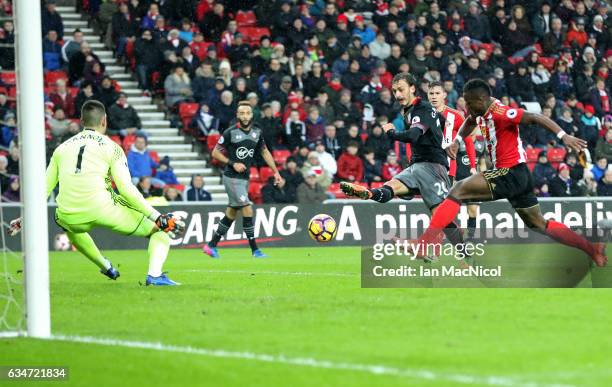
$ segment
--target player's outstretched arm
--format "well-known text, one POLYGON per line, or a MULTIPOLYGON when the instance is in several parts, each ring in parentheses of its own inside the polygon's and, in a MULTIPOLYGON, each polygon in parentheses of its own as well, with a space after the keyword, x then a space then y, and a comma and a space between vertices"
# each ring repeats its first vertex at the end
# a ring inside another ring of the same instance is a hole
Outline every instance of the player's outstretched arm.
POLYGON ((549 118, 543 115, 535 113, 530 113, 525 111, 521 119, 521 124, 530 125, 538 125, 556 134, 557 137, 567 146, 579 153, 587 148, 587 142, 584 140, 573 136, 566 133, 559 125, 549 118))

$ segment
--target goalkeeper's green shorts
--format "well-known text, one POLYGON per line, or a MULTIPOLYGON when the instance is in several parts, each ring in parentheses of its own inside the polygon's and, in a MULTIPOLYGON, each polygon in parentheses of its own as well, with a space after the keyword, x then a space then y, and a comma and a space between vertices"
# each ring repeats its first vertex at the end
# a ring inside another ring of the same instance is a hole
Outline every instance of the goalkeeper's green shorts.
MULTIPOLYGON (((77 223, 74 219, 78 219, 78 214, 71 214, 69 222, 63 215, 56 210, 55 216, 55 220, 58 225, 67 232, 78 233, 89 232, 92 228, 99 227, 105 228, 124 235, 132 236, 148 237, 153 231, 156 226, 154 222, 150 220, 143 214, 130 207, 118 196, 117 200, 101 206, 96 210, 97 216, 95 220, 84 223, 77 223)), ((87 213, 87 217, 91 219, 91 213, 87 213)))

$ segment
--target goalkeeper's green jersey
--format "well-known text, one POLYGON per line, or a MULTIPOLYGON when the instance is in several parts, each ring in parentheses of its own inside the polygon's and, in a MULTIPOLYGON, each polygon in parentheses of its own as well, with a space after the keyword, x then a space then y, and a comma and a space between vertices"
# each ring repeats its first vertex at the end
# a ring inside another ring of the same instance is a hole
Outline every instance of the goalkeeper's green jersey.
POLYGON ((120 146, 113 141, 107 136, 90 129, 86 129, 60 145, 54 152, 47 170, 47 194, 49 195, 59 182, 59 193, 56 199, 58 207, 58 215, 66 222, 73 224, 88 223, 104 215, 105 209, 120 202, 140 212, 148 217, 157 212, 144 198, 132 183, 125 154, 120 146), (114 181, 120 196, 113 191, 111 184, 111 176, 114 181))

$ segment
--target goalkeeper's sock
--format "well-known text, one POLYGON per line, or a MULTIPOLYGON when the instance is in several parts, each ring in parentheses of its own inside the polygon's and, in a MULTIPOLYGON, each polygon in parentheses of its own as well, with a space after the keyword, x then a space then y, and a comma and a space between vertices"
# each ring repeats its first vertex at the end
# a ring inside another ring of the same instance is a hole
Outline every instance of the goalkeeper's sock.
POLYGON ((67 235, 72 244, 76 247, 78 251, 84 255, 101 269, 108 270, 111 266, 110 262, 105 258, 95 244, 95 243, 91 237, 88 233, 74 233, 68 232, 67 235))
POLYGON ((560 223, 553 220, 549 220, 546 225, 546 229, 545 231, 547 235, 559 243, 579 249, 583 251, 591 257, 595 252, 594 246, 587 240, 573 231, 563 223, 560 223))
POLYGON ((243 217, 243 228, 248 240, 251 250, 254 251, 258 249, 258 248, 254 235, 254 229, 253 218, 251 217, 243 217))
POLYGON ((209 246, 214 248, 218 244, 221 239, 227 232, 231 226, 234 221, 234 219, 230 219, 229 217, 225 216, 219 223, 218 227, 214 234, 212 239, 208 244, 209 246))
POLYGON ((162 273, 163 266, 168 254, 170 245, 170 238, 167 233, 161 231, 157 231, 150 236, 148 248, 149 262, 149 266, 148 275, 155 277, 159 277, 162 273))

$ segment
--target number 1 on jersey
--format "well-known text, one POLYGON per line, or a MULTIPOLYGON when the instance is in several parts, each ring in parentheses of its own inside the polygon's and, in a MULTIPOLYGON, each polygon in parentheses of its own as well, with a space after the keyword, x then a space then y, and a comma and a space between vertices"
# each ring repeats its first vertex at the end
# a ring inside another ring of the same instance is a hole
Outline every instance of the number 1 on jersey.
POLYGON ((82 145, 84 146, 81 146, 78 154, 76 167, 75 174, 77 174, 81 173, 82 160, 86 145, 82 145))

